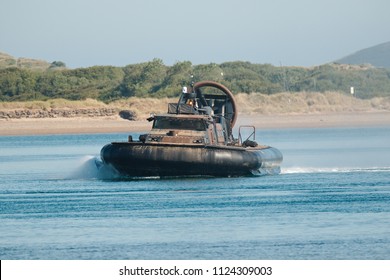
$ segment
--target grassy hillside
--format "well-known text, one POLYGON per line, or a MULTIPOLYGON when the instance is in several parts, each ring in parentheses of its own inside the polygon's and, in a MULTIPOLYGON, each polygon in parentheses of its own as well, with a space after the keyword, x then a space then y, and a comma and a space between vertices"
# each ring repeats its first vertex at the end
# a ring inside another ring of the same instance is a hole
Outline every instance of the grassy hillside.
POLYGON ((12 56, 5 53, 0 52, 0 69, 4 68, 15 67, 21 68, 24 69, 30 69, 35 70, 44 71, 50 68, 51 64, 43 60, 40 60, 28 58, 16 58, 12 56))
POLYGON ((376 67, 382 67, 390 69, 390 41, 385 43, 381 44, 361 50, 354 53, 338 60, 337 63, 359 65, 364 64, 368 64, 372 65, 376 67))

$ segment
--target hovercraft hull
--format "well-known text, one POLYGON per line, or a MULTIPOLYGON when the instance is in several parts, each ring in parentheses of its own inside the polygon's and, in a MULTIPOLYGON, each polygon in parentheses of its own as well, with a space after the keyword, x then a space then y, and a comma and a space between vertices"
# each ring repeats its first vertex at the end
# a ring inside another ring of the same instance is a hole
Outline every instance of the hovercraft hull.
POLYGON ((162 177, 181 176, 243 176, 269 174, 276 174, 280 172, 280 165, 283 158, 281 152, 277 149, 269 146, 253 147, 212 146, 172 144, 149 144, 137 142, 120 142, 108 144, 101 149, 101 157, 104 163, 111 166, 121 174, 130 177, 151 177, 158 176, 162 177))

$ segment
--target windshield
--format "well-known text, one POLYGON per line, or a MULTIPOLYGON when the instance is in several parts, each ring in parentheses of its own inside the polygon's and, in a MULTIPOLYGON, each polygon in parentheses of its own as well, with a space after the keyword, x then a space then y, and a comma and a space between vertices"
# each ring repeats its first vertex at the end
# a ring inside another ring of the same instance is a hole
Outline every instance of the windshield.
POLYGON ((206 129, 206 125, 203 119, 184 119, 161 117, 157 117, 154 122, 153 127, 153 128, 158 129, 169 129, 186 130, 205 131, 206 129))

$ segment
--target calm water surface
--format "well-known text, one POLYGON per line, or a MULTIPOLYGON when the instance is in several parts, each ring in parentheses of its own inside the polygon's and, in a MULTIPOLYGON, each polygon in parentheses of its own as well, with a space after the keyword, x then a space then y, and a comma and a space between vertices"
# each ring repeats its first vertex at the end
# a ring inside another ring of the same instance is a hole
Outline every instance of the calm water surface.
POLYGON ((282 168, 282 174, 274 176, 235 178, 197 178, 130 180, 114 177, 110 170, 97 170, 95 163, 101 147, 108 142, 128 139, 126 134, 0 137, 0 259, 390 259, 390 127, 379 128, 258 130, 256 139, 260 142, 273 145, 282 151, 285 159, 282 168))

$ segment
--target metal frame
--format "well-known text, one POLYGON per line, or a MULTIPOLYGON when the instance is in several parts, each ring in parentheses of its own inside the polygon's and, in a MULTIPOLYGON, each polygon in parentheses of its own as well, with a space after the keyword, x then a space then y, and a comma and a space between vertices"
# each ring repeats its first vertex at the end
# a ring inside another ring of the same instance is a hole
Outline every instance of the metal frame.
POLYGON ((255 134, 256 130, 255 126, 249 125, 241 125, 239 128, 238 134, 239 142, 240 145, 247 140, 249 140, 253 135, 253 141, 257 140, 255 138, 255 134), (252 128, 253 130, 253 132, 249 135, 245 141, 242 141, 241 129, 243 128, 252 128))

